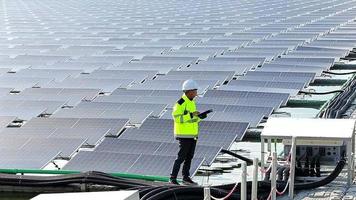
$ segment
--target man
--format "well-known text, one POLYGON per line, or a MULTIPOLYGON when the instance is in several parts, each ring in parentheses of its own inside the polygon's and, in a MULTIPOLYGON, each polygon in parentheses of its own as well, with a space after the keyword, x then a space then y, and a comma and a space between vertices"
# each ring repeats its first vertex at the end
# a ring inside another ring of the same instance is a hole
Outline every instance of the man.
POLYGON ((182 84, 182 89, 184 93, 182 97, 178 100, 174 106, 172 114, 174 121, 174 133, 175 137, 179 142, 179 150, 177 158, 174 163, 170 179, 170 183, 178 185, 180 184, 177 181, 177 176, 181 165, 184 161, 182 172, 183 178, 183 184, 197 184, 191 180, 190 175, 190 169, 192 158, 194 157, 194 153, 198 136, 198 123, 203 119, 207 117, 206 114, 200 114, 196 109, 196 105, 194 99, 197 95, 198 86, 196 82, 192 80, 187 80, 182 84))

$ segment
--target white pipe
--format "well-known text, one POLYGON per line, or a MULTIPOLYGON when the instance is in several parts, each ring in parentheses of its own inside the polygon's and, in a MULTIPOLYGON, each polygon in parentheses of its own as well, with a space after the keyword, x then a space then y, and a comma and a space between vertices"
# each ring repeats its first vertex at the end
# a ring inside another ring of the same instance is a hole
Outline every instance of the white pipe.
MULTIPOLYGON (((262 136, 261 138, 261 167, 264 171, 265 163, 264 164, 265 160, 264 162, 265 153, 265 140, 262 136)), ((261 169, 261 175, 262 179, 264 176, 262 175, 264 175, 261 169)))
POLYGON ((204 187, 204 200, 211 200, 210 187, 204 187))
POLYGON ((273 152, 272 156, 272 160, 271 177, 271 200, 276 200, 276 179, 277 163, 277 153, 275 152, 273 152))
POLYGON ((345 144, 347 144, 347 149, 348 171, 348 184, 349 186, 352 185, 353 179, 352 180, 353 174, 353 158, 352 147, 352 143, 353 142, 349 141, 345 144))
POLYGON ((293 199, 294 197, 294 187, 295 175, 296 157, 296 137, 293 137, 292 140, 292 144, 290 152, 291 158, 290 169, 289 186, 289 195, 290 199, 293 199))
POLYGON ((253 200, 257 200, 257 195, 258 179, 258 158, 254 158, 253 161, 253 177, 252 186, 251 199, 253 200))
POLYGON ((241 168, 242 166, 242 172, 241 187, 241 200, 247 200, 247 166, 246 162, 242 162, 241 168))

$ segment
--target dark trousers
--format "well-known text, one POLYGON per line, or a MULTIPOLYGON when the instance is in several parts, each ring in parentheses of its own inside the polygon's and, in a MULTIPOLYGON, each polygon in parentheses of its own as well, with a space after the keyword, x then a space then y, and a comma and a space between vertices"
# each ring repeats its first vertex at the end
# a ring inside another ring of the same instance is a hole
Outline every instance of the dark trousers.
POLYGON ((171 175, 171 178, 177 178, 178 173, 180 169, 181 164, 184 162, 182 172, 183 178, 191 176, 190 175, 190 168, 192 159, 193 159, 197 140, 192 138, 178 138, 179 144, 179 150, 177 158, 174 163, 171 175))

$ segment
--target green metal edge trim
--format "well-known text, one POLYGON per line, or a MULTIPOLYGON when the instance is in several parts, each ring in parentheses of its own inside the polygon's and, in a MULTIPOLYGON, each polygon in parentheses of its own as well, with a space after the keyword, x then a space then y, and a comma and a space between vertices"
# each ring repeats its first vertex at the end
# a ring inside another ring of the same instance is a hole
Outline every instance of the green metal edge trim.
POLYGON ((289 107, 299 107, 314 108, 318 109, 322 107, 327 101, 317 100, 310 100, 294 99, 289 99, 286 106, 289 107))
MULTIPOLYGON (((15 174, 19 174, 17 173, 24 174, 43 174, 52 175, 57 174, 61 175, 72 174, 76 174, 83 173, 79 171, 65 170, 50 170, 30 169, 0 169, 0 173, 15 174)), ((132 179, 151 181, 168 182, 169 178, 168 177, 160 176, 141 175, 139 174, 119 173, 108 173, 111 175, 116 177, 132 179)))

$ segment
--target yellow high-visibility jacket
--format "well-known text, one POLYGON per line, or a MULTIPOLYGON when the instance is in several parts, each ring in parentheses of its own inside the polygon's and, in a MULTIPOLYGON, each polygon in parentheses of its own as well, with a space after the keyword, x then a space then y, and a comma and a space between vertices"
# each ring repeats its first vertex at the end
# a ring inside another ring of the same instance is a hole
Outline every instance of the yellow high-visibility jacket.
POLYGON ((172 114, 174 121, 174 134, 176 138, 197 138, 199 133, 199 127, 198 123, 202 120, 198 117, 193 115, 192 113, 196 111, 196 105, 194 100, 191 100, 184 94, 181 99, 178 100, 174 106, 172 114))

